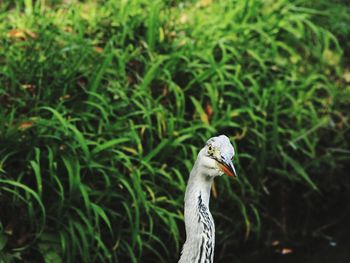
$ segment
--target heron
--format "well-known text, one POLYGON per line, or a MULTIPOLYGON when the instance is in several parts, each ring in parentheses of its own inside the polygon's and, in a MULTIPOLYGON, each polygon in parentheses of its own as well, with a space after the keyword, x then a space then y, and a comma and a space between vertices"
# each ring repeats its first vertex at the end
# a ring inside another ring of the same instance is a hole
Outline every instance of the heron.
POLYGON ((214 256, 215 234, 215 227, 213 218, 209 210, 210 193, 213 181, 215 177, 220 176, 225 173, 229 176, 237 176, 232 160, 235 153, 234 149, 228 137, 224 135, 220 135, 209 139, 206 144, 200 151, 190 174, 186 189, 184 201, 184 216, 186 235, 186 240, 184 244, 180 258, 179 263, 212 263, 214 256))

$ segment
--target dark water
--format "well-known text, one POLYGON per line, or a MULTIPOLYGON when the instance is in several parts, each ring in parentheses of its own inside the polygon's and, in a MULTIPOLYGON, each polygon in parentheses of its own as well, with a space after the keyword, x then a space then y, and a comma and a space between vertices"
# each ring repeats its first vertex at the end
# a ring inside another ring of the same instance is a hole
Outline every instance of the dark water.
POLYGON ((332 243, 315 241, 314 242, 319 244, 308 244, 308 246, 302 247, 291 247, 292 252, 288 254, 283 255, 281 252, 271 251, 262 256, 258 262, 291 263, 301 262, 310 263, 350 263, 350 243, 346 243, 342 244, 331 242, 332 243))
POLYGON ((350 263, 350 221, 348 225, 344 225, 341 229, 337 229, 337 233, 332 236, 326 236, 314 238, 310 238, 309 240, 304 240, 300 242, 294 242, 294 244, 281 244, 267 248, 258 250, 247 256, 243 256, 240 262, 245 263, 257 263, 255 262, 264 263, 350 263))

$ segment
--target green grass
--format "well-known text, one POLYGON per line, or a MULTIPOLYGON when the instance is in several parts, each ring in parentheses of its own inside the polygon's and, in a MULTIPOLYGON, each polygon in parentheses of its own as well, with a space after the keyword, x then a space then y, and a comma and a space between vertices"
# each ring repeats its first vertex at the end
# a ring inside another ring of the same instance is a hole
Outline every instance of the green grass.
MULTIPOLYGON (((325 13, 306 6, 303 1, 193 1, 179 2, 134 0, 130 1, 88 1, 71 4, 65 1, 3 1, 0 5, 0 64, 0 113, 0 262, 144 262, 176 262, 184 239, 183 210, 183 196, 188 175, 198 152, 208 138, 223 133, 229 136, 237 148, 238 156, 235 161, 239 175, 237 181, 224 177, 215 181, 219 197, 211 202, 211 209, 217 224, 216 261, 221 262, 236 259, 238 246, 267 243, 277 237, 287 240, 301 234, 310 235, 326 222, 313 217, 318 213, 319 204, 328 192, 337 200, 341 199, 340 191, 350 187, 345 171, 349 158, 349 126, 348 115, 350 96, 343 57, 342 44, 332 32, 319 25, 318 18, 325 13)), ((325 202, 320 206, 325 210, 333 206, 332 202, 325 202)))

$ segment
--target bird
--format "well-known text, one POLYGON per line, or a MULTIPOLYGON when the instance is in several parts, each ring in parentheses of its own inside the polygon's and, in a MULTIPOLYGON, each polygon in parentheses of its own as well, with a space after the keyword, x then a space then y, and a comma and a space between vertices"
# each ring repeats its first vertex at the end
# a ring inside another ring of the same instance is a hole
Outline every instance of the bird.
POLYGON ((186 235, 186 240, 183 246, 180 258, 178 263, 212 263, 214 258, 215 234, 215 227, 213 218, 209 210, 210 193, 212 184, 215 177, 220 176, 225 173, 229 176, 238 176, 232 161, 235 151, 228 137, 224 135, 219 136, 210 138, 205 145, 200 151, 192 169, 187 184, 184 200, 184 216, 186 235))

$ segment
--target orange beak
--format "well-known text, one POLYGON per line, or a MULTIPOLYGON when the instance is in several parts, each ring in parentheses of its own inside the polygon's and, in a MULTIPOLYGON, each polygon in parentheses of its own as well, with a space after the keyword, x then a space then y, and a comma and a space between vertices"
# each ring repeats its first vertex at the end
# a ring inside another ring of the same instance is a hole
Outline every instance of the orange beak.
POLYGON ((222 159, 221 161, 218 161, 220 169, 226 174, 229 176, 232 176, 237 177, 237 174, 233 164, 231 160, 222 159))

